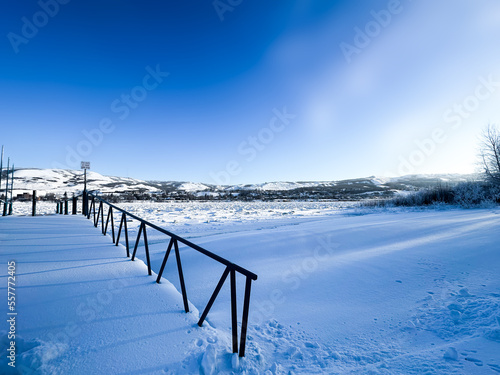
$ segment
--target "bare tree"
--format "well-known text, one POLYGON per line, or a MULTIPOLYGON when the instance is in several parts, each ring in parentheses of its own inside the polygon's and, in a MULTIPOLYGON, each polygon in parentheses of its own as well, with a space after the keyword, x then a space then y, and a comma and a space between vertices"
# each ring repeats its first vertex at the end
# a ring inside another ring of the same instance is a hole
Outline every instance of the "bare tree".
POLYGON ((489 124, 483 133, 481 137, 480 151, 482 162, 482 166, 487 179, 495 185, 500 185, 500 130, 494 125, 489 124))

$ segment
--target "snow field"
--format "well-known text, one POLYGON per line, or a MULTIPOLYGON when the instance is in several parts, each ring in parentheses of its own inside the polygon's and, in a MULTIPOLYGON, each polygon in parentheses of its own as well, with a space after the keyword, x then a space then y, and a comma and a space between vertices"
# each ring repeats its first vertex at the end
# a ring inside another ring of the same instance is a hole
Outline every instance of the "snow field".
MULTIPOLYGON (((500 315, 498 305, 500 257, 495 232, 500 224, 498 210, 455 210, 379 213, 368 215, 351 215, 349 211, 299 220, 275 221, 275 225, 263 226, 259 220, 222 233, 196 235, 195 242, 258 274, 260 279, 253 283, 247 357, 241 361, 238 373, 338 373, 403 373, 407 374, 432 373, 490 373, 500 366, 498 334, 500 315), (455 361, 444 354, 457 350, 455 361)), ((192 252, 181 247, 184 272, 190 301, 201 309, 223 270, 200 258, 192 252)), ((207 319, 212 327, 230 332, 229 291, 225 286, 207 319)), ((150 247, 153 269, 159 267, 167 244, 152 232, 148 237, 153 243, 150 247)), ((228 360, 222 360, 227 349, 218 347, 218 372, 235 372, 228 360)), ((166 275, 179 290, 175 266, 166 269, 166 275)), ((200 230, 197 225, 191 225, 192 234, 200 230)), ((238 279, 238 286, 242 288, 244 281, 238 279)))
MULTIPOLYGON (((117 203, 118 206, 146 220, 163 227, 171 228, 174 233, 193 236, 193 230, 197 233, 206 233, 210 234, 226 232, 230 230, 236 230, 246 224, 259 224, 265 227, 278 224, 280 220, 288 223, 289 219, 294 220, 306 218, 311 218, 335 215, 356 204, 351 202, 217 202, 177 201, 163 202, 135 201, 131 202, 117 203)), ((18 215, 31 215, 32 209, 32 202, 15 202, 13 206, 13 214, 18 215)), ((56 210, 56 202, 37 202, 37 214, 42 215, 54 214, 56 210)), ((81 199, 78 203, 78 212, 81 213, 81 199)), ((71 213, 71 202, 69 202, 69 212, 71 213)))
MULTIPOLYGON (((159 357, 151 346, 162 330, 151 314, 153 328, 150 335, 142 336, 141 347, 157 367, 142 362, 141 373, 265 374, 313 373, 350 374, 488 374, 500 372, 500 257, 497 234, 500 223, 499 209, 394 211, 367 214, 368 210, 341 210, 326 206, 287 206, 288 201, 271 206, 229 203, 217 206, 203 204, 160 206, 152 204, 119 205, 258 274, 259 279, 253 283, 246 358, 240 358, 230 353, 230 310, 229 282, 223 287, 207 319, 208 325, 200 331, 189 325, 196 321, 198 311, 183 316, 186 320, 173 330, 187 347, 180 348, 171 342, 164 348, 170 355, 159 357), (205 221, 211 212, 220 221, 218 226, 205 221)), ((204 308, 224 269, 220 265, 181 245, 180 250, 189 301, 200 311, 204 308)), ((159 271, 169 238, 148 230, 153 272, 159 271)), ((126 342, 130 332, 118 331, 111 321, 105 321, 103 327, 112 332, 105 345, 97 342, 97 347, 109 348, 115 342, 126 342)), ((90 222, 78 217, 49 216, 35 219, 76 220, 87 236, 93 233, 111 245, 111 240, 100 235, 90 222)), ((171 257, 163 275, 176 289, 180 290, 175 262, 171 257)), ((139 306, 128 301, 120 307, 123 314, 134 317, 139 306)), ((238 276, 238 318, 241 316, 244 279, 238 276)), ((25 340, 38 340, 48 347, 58 343, 36 335, 25 340)), ((138 223, 132 220, 129 224, 132 248, 138 223)), ((116 350, 111 356, 114 364, 124 354, 116 350)), ((144 248, 141 242, 136 255, 144 260, 144 248)), ((67 362, 52 359, 53 369, 67 362)), ((175 306, 180 310, 182 305, 178 293, 172 290, 179 301, 175 306)), ((70 344, 62 353, 76 353, 70 344)), ((171 304, 165 300, 162 311, 171 304)), ((140 264, 146 279, 145 264, 140 264)))

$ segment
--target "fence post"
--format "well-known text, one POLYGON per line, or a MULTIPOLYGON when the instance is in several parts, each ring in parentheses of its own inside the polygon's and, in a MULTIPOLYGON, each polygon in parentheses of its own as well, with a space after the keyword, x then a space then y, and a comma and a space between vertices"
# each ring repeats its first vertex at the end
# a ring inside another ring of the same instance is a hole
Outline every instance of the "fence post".
POLYGON ((77 198, 73 193, 72 202, 72 214, 75 215, 77 214, 77 198))
POLYGON ((245 353, 245 349, 247 332, 248 319, 249 311, 250 295, 251 285, 252 279, 247 275, 246 279, 244 299, 243 312, 241 328, 240 345, 239 357, 244 357, 245 353))
POLYGON ((86 216, 88 216, 88 195, 86 190, 84 190, 82 196, 82 214, 86 216))
POLYGON ((37 194, 36 190, 33 190, 32 203, 32 216, 36 216, 36 208, 37 194))
POLYGON ((64 200, 63 198, 64 206, 64 215, 68 215, 68 196, 66 191, 64 194, 64 200))
POLYGON ((238 353, 238 334, 237 329, 238 331, 237 320, 237 312, 236 279, 236 273, 234 269, 230 269, 230 282, 231 304, 231 310, 232 332, 232 343, 233 353, 238 353))

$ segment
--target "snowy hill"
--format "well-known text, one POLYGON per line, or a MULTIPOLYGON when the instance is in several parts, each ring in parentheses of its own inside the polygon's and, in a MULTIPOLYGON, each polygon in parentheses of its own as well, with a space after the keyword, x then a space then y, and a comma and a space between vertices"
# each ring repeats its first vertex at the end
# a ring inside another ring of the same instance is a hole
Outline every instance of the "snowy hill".
MULTIPOLYGON (((66 192, 70 195, 74 193, 78 194, 82 192, 84 187, 84 177, 82 171, 78 170, 46 169, 20 169, 15 171, 14 178, 14 195, 34 190, 38 191, 39 195, 44 195, 50 193, 61 195, 66 192)), ((135 191, 146 192, 154 192, 160 190, 156 186, 144 181, 128 178, 104 176, 95 172, 87 171, 87 182, 89 190, 98 190, 104 193, 115 193, 135 191)))
MULTIPOLYGON (((267 182, 267 183, 225 186, 202 183, 175 181, 146 181, 130 178, 104 176, 96 172, 88 171, 87 177, 88 189, 98 191, 104 194, 150 194, 173 198, 191 199, 211 197, 213 199, 239 199, 243 200, 262 199, 323 199, 356 200, 364 197, 377 196, 387 197, 402 191, 411 191, 439 184, 454 184, 459 182, 477 179, 478 175, 462 175, 454 174, 432 175, 412 175, 390 178, 373 176, 364 178, 334 181, 267 182)), ((39 195, 53 193, 57 195, 79 193, 83 190, 83 173, 79 170, 45 169, 19 169, 15 171, 14 184, 14 195, 37 190, 39 195)))

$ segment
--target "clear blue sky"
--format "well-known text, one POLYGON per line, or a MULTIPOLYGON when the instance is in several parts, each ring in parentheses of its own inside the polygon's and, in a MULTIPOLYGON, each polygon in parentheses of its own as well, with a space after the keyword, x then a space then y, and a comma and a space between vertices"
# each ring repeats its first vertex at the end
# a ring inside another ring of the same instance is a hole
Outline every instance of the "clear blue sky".
POLYGON ((90 161, 92 170, 104 174, 149 179, 238 184, 277 181, 331 180, 374 175, 397 175, 411 173, 465 173, 474 171, 478 136, 488 122, 500 123, 500 4, 496 1, 419 1, 247 0, 119 1, 43 0, 39 2, 7 1, 1 13, 0 113, 1 141, 17 167, 79 168, 79 160, 90 161))

